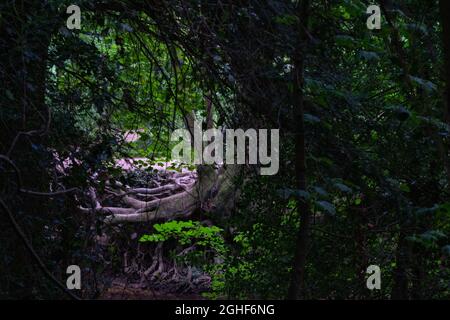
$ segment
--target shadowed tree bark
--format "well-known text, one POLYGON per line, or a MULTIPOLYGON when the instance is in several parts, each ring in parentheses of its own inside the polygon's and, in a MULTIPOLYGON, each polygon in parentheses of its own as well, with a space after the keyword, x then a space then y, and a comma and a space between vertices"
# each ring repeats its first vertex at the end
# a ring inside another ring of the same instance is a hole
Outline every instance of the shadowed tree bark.
POLYGON ((445 118, 447 123, 450 124, 450 1, 440 0, 439 2, 441 19, 442 27, 442 35, 444 47, 444 61, 445 69, 444 73, 446 84, 446 101, 445 118))
MULTIPOLYGON (((303 92, 304 82, 304 74, 305 48, 307 40, 306 28, 308 24, 309 6, 309 0, 303 0, 299 6, 299 14, 298 12, 299 22, 298 29, 300 41, 294 56, 295 79, 294 88, 294 97, 296 105, 296 123, 297 127, 295 147, 295 163, 297 187, 300 190, 306 191, 306 154, 305 141, 304 118, 304 96, 303 92)), ((310 225, 310 209, 305 198, 299 196, 298 200, 298 207, 300 218, 300 227, 298 233, 291 281, 288 292, 288 299, 304 298, 304 283, 306 262, 309 239, 310 225)))
POLYGON ((42 216, 42 211, 47 209, 48 198, 28 198, 34 192, 24 192, 25 189, 47 190, 50 178, 44 168, 46 151, 43 145, 51 124, 50 110, 46 103, 48 50, 52 36, 60 25, 58 17, 47 1, 9 0, 3 2, 0 6, 1 17, 0 22, 0 80, 1 84, 0 95, 10 100, 2 106, 2 116, 7 115, 0 123, 0 154, 3 163, 8 163, 13 166, 17 176, 13 182, 7 180, 1 181, 0 199, 2 212, 0 219, 0 226, 6 235, 10 228, 3 229, 4 219, 24 245, 17 247, 15 241, 12 269, 18 274, 23 274, 23 280, 33 282, 31 261, 40 268, 46 277, 72 298, 77 299, 49 270, 39 255, 40 251, 33 249, 34 236, 25 231, 29 224, 15 218, 18 213, 23 212, 31 219, 42 216), (15 184, 19 187, 12 192, 4 192, 3 184, 15 184), (24 202, 22 195, 28 193, 24 202))

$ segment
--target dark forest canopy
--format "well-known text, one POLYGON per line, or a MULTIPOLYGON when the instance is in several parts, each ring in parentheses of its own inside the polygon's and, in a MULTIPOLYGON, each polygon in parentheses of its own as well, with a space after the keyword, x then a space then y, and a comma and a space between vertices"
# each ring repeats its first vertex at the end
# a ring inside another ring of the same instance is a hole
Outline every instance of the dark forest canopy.
POLYGON ((164 298, 315 299, 450 299, 450 24, 450 1, 401 0, 397 1, 324 0, 276 1, 63 1, 3 0, 0 4, 0 257, 0 299, 86 298, 164 298), (196 120, 204 129, 280 129, 279 170, 276 175, 260 176, 258 165, 202 165, 176 162, 170 154, 175 144, 169 137, 174 130, 185 127, 191 134, 196 120), (81 290, 67 290, 66 270, 71 264, 81 267, 81 290), (381 289, 367 289, 368 267, 377 265, 381 274, 381 289), (380 7, 381 28, 369 29, 367 7, 374 4, 380 7), (69 5, 79 6, 81 14, 80 29, 67 27, 69 5))

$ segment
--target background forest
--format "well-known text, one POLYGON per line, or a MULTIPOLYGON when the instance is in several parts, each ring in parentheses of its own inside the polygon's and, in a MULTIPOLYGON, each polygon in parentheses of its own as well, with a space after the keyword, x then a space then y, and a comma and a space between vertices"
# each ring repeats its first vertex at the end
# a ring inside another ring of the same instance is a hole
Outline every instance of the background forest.
POLYGON ((350 0, 250 1, 164 0, 158 1, 88 0, 2 0, 0 6, 0 299, 165 299, 180 298, 207 299, 450 299, 450 1, 425 0, 371 1, 350 0), (260 176, 254 165, 227 166, 191 165, 171 161, 170 133, 177 128, 191 128, 194 120, 203 121, 203 127, 280 129, 280 170, 275 176, 260 176), (81 266, 81 290, 66 289, 67 269, 71 265, 81 266), (368 30, 366 9, 372 4, 381 6, 381 29, 368 30), (68 7, 74 3, 81 8, 81 29, 67 29, 68 7), (381 289, 369 290, 366 284, 370 264, 381 268, 381 289))

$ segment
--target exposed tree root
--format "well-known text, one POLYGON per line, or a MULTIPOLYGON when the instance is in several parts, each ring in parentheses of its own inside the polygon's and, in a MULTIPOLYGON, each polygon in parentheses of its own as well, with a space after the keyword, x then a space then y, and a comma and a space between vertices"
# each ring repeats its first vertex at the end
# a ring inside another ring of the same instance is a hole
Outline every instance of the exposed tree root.
MULTIPOLYGON (((104 197, 98 197, 96 189, 90 188, 87 195, 90 200, 89 208, 79 207, 84 212, 91 212, 106 215, 104 219, 105 223, 144 222, 153 222, 159 220, 167 220, 189 216, 198 208, 207 208, 206 202, 212 202, 212 198, 218 195, 221 187, 229 193, 230 177, 223 168, 218 169, 208 166, 200 166, 198 172, 186 172, 164 171, 159 174, 157 187, 150 188, 144 187, 131 187, 118 182, 107 182, 104 197), (114 202, 116 206, 103 206, 104 201, 114 202)), ((230 201, 230 197, 221 195, 220 199, 230 201)))
MULTIPOLYGON (((197 172, 185 172, 165 171, 153 174, 138 173, 137 178, 127 175, 126 183, 120 183, 114 180, 107 180, 103 188, 90 188, 85 195, 84 207, 79 207, 85 214, 97 214, 107 225, 106 229, 118 233, 119 239, 112 235, 104 239, 99 236, 98 243, 106 249, 115 240, 114 247, 121 247, 123 243, 123 234, 121 230, 128 230, 124 223, 145 223, 135 227, 139 228, 144 227, 148 223, 188 217, 197 209, 212 211, 219 209, 221 214, 226 215, 227 209, 233 206, 235 195, 232 180, 237 173, 236 167, 219 169, 209 166, 200 166, 197 172)), ((146 244, 141 249, 141 244, 137 243, 136 251, 128 249, 120 254, 123 273, 121 280, 125 275, 126 281, 122 290, 140 288, 181 294, 190 293, 197 293, 210 289, 211 277, 202 270, 188 265, 183 258, 195 249, 195 245, 185 248, 176 247, 175 256, 169 257, 164 253, 164 243, 146 244)), ((129 239, 136 239, 133 233, 129 239)), ((204 220, 206 226, 210 221, 204 220)))

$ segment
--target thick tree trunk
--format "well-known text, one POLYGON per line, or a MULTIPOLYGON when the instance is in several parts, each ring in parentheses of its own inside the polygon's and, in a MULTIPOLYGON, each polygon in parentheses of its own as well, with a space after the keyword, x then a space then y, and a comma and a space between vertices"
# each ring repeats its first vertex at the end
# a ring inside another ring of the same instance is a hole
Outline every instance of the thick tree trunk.
POLYGON ((239 194, 239 189, 234 186, 233 179, 241 172, 239 166, 230 166, 226 169, 223 167, 216 169, 211 166, 198 166, 198 179, 194 182, 188 177, 188 183, 176 182, 167 186, 150 189, 137 188, 137 189, 115 191, 116 196, 122 198, 123 207, 103 207, 94 190, 91 192, 92 204, 91 208, 79 208, 84 212, 88 212, 93 211, 99 214, 106 214, 105 222, 110 223, 137 222, 148 222, 152 223, 159 220, 168 220, 190 216, 196 209, 201 208, 214 214, 227 217, 232 210, 237 197, 239 194), (137 195, 141 196, 148 196, 152 201, 136 199, 137 195), (163 189, 171 194, 167 195, 161 193, 155 194, 163 189), (153 199, 150 197, 161 196, 161 197, 153 199))
MULTIPOLYGON (((306 156, 304 124, 304 98, 303 94, 304 78, 304 58, 305 52, 304 47, 307 40, 306 35, 306 31, 308 20, 309 0, 304 0, 299 7, 300 11, 299 13, 300 23, 299 27, 300 41, 294 59, 295 76, 294 93, 295 100, 297 104, 296 109, 296 114, 297 128, 295 150, 296 157, 295 164, 297 183, 298 190, 306 190, 306 156)), ((306 198, 298 197, 298 207, 300 219, 300 227, 298 233, 292 275, 290 286, 288 292, 288 299, 304 298, 304 283, 306 262, 309 239, 310 225, 310 210, 306 198)))

